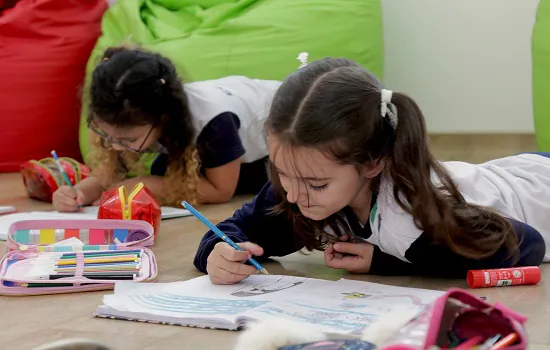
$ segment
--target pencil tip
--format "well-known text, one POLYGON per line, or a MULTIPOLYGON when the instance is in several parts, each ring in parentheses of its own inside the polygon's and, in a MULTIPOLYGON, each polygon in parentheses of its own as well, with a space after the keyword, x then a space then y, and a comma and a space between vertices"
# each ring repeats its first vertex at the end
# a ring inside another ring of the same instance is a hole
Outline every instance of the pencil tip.
POLYGON ((264 268, 263 267, 260 271, 262 274, 269 275, 269 272, 264 268))

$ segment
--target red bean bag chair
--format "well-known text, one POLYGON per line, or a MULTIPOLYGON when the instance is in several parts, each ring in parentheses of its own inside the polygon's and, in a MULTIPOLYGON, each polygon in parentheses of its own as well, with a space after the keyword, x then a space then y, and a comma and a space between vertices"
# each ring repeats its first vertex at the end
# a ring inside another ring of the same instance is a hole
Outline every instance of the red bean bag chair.
POLYGON ((27 160, 46 158, 54 148, 60 156, 80 159, 78 138, 80 107, 80 91, 84 78, 86 64, 90 54, 101 31, 101 18, 109 4, 104 0, 24 0, 14 1, 0 0, 0 64, 0 172, 10 172, 19 171, 19 166, 27 160))

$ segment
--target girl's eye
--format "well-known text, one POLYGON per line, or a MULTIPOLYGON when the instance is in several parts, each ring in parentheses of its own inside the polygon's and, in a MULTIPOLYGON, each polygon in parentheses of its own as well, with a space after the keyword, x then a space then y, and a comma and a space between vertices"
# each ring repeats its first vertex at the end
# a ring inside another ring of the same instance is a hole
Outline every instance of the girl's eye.
POLYGON ((279 176, 280 177, 285 177, 286 175, 279 171, 277 171, 277 173, 279 176))
POLYGON ((317 191, 321 191, 325 190, 328 186, 328 184, 324 184, 324 185, 317 186, 311 185, 309 185, 312 190, 317 191))

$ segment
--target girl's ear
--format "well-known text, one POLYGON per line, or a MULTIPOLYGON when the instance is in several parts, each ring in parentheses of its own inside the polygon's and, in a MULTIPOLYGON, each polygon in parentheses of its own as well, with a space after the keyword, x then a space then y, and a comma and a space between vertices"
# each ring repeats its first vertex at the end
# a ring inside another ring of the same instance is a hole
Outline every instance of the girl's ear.
POLYGON ((385 166, 385 161, 381 159, 376 161, 370 162, 366 164, 363 166, 362 175, 366 178, 371 179, 376 177, 381 173, 385 166))

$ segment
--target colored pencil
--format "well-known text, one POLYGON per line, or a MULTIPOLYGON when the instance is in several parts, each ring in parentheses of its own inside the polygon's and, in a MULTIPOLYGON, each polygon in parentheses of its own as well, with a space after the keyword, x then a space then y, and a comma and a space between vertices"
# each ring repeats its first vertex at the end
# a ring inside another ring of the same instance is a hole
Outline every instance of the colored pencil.
MULTIPOLYGON (((135 257, 127 258, 129 257, 125 257, 121 258, 106 258, 88 259, 84 259, 83 262, 86 265, 92 263, 108 263, 129 262, 140 262, 138 261, 140 260, 135 257)), ((75 260, 62 260, 56 263, 57 266, 69 265, 73 265, 77 263, 77 261, 75 260)))
MULTIPOLYGON (((82 254, 86 257, 104 256, 105 255, 110 256, 127 255, 134 254, 138 256, 140 256, 142 252, 141 248, 140 250, 125 250, 107 251, 89 252, 85 252, 82 254)), ((65 253, 59 258, 62 259, 75 259, 76 257, 76 253, 65 253)))
MULTIPOLYGON (((184 200, 181 204, 216 234, 220 238, 234 248, 240 251, 244 250, 240 247, 228 237, 220 230, 188 203, 184 200)), ((247 260, 258 270, 262 273, 268 275, 268 271, 254 259, 252 258, 247 260)))
MULTIPOLYGON (((58 156, 55 150, 52 150, 51 153, 52 156, 64 180, 67 186, 74 188, 67 175, 59 160, 58 156)), ((78 204, 77 207, 80 208, 82 207, 78 204)))
POLYGON ((488 339, 483 343, 477 347, 477 350, 487 350, 491 348, 501 337, 500 333, 488 339))

